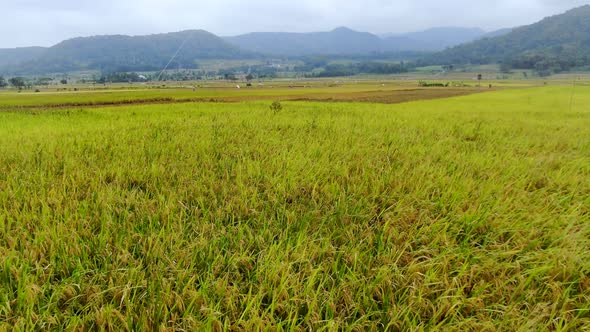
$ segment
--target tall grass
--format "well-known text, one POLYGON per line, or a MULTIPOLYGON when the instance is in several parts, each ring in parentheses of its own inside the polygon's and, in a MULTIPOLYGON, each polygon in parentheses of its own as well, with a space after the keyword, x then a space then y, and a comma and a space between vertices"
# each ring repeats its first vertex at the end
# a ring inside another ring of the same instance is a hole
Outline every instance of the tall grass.
POLYGON ((574 108, 569 112, 569 90, 563 87, 488 93, 452 99, 394 105, 332 103, 285 103, 279 112, 270 111, 268 102, 229 104, 186 104, 0 113, 0 328, 28 330, 261 330, 487 330, 582 330, 590 323, 590 88, 579 88, 574 108))

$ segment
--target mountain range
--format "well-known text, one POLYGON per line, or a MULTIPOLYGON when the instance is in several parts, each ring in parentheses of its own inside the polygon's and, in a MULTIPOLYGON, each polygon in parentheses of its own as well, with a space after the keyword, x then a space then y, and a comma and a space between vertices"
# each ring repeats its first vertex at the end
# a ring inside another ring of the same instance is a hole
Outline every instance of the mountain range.
POLYGON ((563 14, 546 18, 536 24, 510 29, 505 29, 487 33, 479 28, 436 28, 414 33, 377 35, 365 32, 359 32, 343 27, 327 32, 295 33, 261 32, 223 38, 203 30, 194 30, 145 36, 129 36, 119 35, 87 37, 70 39, 48 48, 35 47, 11 49, 0 49, 0 74, 17 75, 35 75, 87 70, 98 70, 104 72, 131 71, 153 71, 165 68, 196 68, 198 61, 208 59, 237 59, 283 57, 299 57, 312 55, 343 56, 366 56, 386 58, 397 52, 412 51, 433 52, 417 61, 417 65, 440 64, 467 64, 502 63, 504 67, 545 69, 557 71, 576 66, 590 65, 590 4, 570 10, 563 14))
POLYGON ((36 74, 88 70, 99 70, 107 72, 124 71, 149 71, 162 70, 174 56, 174 61, 168 65, 172 68, 196 68, 196 59, 241 59, 255 56, 250 52, 241 50, 235 46, 208 32, 201 30, 189 30, 175 33, 159 34, 144 36, 127 36, 121 35, 99 36, 69 39, 49 48, 38 48, 20 49, 22 53, 27 53, 19 63, 10 55, 15 53, 15 49, 0 49, 0 68, 5 68, 2 71, 20 74, 36 74))
POLYGON ((427 62, 434 64, 462 64, 469 63, 476 64, 501 63, 509 67, 518 68, 547 69, 553 67, 558 70, 568 67, 582 66, 590 64, 590 5, 585 5, 571 10, 559 15, 548 17, 534 24, 513 29, 507 33, 482 39, 454 47, 438 53, 428 58, 427 62))
POLYGON ((178 50, 173 62, 169 64, 171 68, 194 68, 198 60, 209 59, 240 59, 271 56, 292 57, 315 55, 353 56, 382 54, 391 52, 410 51, 436 51, 484 36, 485 32, 480 29, 458 28, 435 28, 421 32, 380 37, 374 34, 355 31, 344 27, 327 32, 297 33, 251 33, 238 36, 221 38, 204 30, 192 30, 172 33, 143 36, 130 36, 118 35, 86 37, 70 39, 48 48, 37 47, 10 49, 0 49, 0 73, 17 74, 42 74, 73 71, 98 70, 107 72, 122 71, 149 71, 162 69, 178 50))
POLYGON ((419 32, 400 34, 387 34, 380 36, 365 32, 358 32, 345 27, 341 27, 328 32, 299 33, 256 32, 232 37, 224 37, 226 41, 243 49, 259 53, 280 56, 331 55, 357 55, 407 51, 440 51, 450 47, 482 38, 487 34, 484 30, 476 28, 434 28, 419 32))
POLYGON ((22 48, 0 49, 0 66, 13 66, 26 61, 30 61, 41 56, 47 49, 43 47, 24 47, 22 48))
POLYGON ((484 30, 477 28, 443 27, 441 28, 432 28, 424 31, 401 34, 387 34, 382 36, 384 39, 384 48, 389 50, 404 51, 429 51, 431 52, 444 50, 449 47, 455 46, 482 38, 487 34, 484 30))
POLYGON ((370 33, 354 31, 348 28, 342 27, 328 32, 298 33, 288 33, 266 32, 253 33, 232 37, 225 37, 226 41, 243 49, 255 52, 277 56, 331 55, 356 54, 368 54, 381 51, 380 45, 381 39, 377 36, 370 33))

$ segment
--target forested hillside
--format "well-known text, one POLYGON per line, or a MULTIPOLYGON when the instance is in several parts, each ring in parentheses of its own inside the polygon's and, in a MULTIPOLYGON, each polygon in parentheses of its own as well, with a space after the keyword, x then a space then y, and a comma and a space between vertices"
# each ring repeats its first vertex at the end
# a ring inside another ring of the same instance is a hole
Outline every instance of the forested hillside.
POLYGON ((501 63, 504 70, 515 69, 534 69, 543 74, 548 74, 590 64, 590 4, 569 11, 563 14, 549 17, 535 24, 518 28, 503 36, 488 38, 453 48, 436 54, 425 59, 423 64, 463 64, 467 63, 478 64, 501 63))

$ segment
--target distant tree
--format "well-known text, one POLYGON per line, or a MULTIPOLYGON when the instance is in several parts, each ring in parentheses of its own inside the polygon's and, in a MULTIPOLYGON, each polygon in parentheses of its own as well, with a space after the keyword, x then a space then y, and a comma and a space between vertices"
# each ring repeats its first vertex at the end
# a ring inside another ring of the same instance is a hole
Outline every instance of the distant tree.
POLYGON ((323 71, 318 73, 316 76, 321 77, 328 77, 351 76, 361 73, 370 74, 397 74, 407 72, 411 66, 405 63, 404 64, 375 62, 371 61, 349 64, 331 64, 326 66, 323 71))
POLYGON ((254 77, 251 73, 247 75, 246 78, 247 81, 250 81, 254 79, 254 77))
MULTIPOLYGON (((116 72, 114 73, 106 74, 97 79, 96 82, 100 84, 103 84, 107 82, 116 83, 125 83, 144 82, 148 80, 146 76, 133 72, 116 72)), ((182 80, 182 75, 177 77, 165 77, 174 80, 182 80)))
POLYGON ((7 86, 8 84, 4 78, 5 77, 0 76, 0 88, 3 88, 7 86))
POLYGON ((505 61, 500 64, 500 71, 503 73, 510 73, 512 68, 510 64, 506 61, 505 61))
POLYGON ((67 79, 63 79, 59 82, 64 85, 68 84, 68 83, 67 79))
POLYGON ((22 89, 26 87, 26 83, 23 77, 14 77, 10 79, 9 82, 12 86, 18 88, 18 89, 22 89))
POLYGON ((237 80, 236 76, 232 73, 225 73, 224 75, 224 79, 226 80, 230 80, 233 81, 237 80))
POLYGON ((309 57, 305 57, 303 60, 306 66, 307 66, 311 69, 323 67, 327 66, 329 62, 329 58, 325 56, 311 56, 309 57))
POLYGON ((36 80, 34 84, 37 85, 43 85, 48 86, 51 82, 54 79, 47 77, 41 77, 36 80))

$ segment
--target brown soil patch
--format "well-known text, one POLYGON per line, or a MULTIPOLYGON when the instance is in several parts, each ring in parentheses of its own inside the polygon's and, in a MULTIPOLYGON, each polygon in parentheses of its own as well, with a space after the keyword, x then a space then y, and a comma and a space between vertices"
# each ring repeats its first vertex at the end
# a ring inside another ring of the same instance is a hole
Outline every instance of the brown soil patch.
POLYGON ((308 95, 291 95, 267 96, 262 95, 242 96, 233 96, 210 98, 156 98, 124 100, 103 102, 80 102, 60 104, 25 106, 11 106, 3 108, 7 110, 54 109, 77 107, 94 107, 115 106, 182 103, 203 102, 232 102, 255 101, 273 100, 284 101, 310 101, 333 102, 358 102, 391 104, 402 103, 421 100, 427 100, 438 99, 461 96, 498 90, 497 88, 417 88, 419 89, 395 90, 383 90, 363 92, 331 93, 312 93, 308 95))
POLYGON ((360 102, 375 103, 392 104, 423 100, 447 98, 468 95, 478 93, 493 91, 497 89, 449 88, 425 88, 423 89, 397 90, 378 91, 338 94, 319 94, 302 97, 297 97, 291 98, 287 97, 283 100, 300 101, 322 101, 345 102, 360 102))

